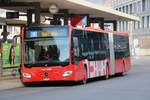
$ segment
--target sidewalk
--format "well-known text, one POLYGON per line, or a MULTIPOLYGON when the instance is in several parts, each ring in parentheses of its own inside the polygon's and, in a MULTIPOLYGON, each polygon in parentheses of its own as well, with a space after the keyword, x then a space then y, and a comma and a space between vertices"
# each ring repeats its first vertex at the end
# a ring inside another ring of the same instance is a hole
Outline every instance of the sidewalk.
POLYGON ((10 89, 21 87, 23 87, 23 86, 19 78, 5 78, 7 79, 3 78, 0 78, 0 91, 10 89))
POLYGON ((131 57, 132 64, 135 65, 149 65, 150 57, 150 56, 134 56, 136 57, 131 57), (141 62, 142 62, 142 63, 141 64, 141 62))
POLYGON ((0 77, 0 91, 2 91, 2 90, 13 89, 13 88, 23 87, 22 83, 21 83, 20 78, 19 78, 20 76, 17 74, 16 76, 12 76, 9 72, 8 73, 4 73, 3 76, 0 77), (8 73, 9 73, 9 74, 8 73))

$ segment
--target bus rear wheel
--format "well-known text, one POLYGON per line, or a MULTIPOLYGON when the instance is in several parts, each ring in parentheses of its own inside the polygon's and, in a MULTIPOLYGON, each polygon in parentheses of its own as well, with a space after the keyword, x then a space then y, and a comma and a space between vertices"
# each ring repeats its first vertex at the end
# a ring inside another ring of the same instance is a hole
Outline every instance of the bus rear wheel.
POLYGON ((118 74, 120 75, 118 76, 125 76, 126 74, 125 67, 125 63, 123 61, 123 65, 122 72, 118 74))
POLYGON ((110 79, 109 78, 109 67, 107 63, 106 69, 106 73, 105 71, 106 75, 104 76, 104 80, 110 79))

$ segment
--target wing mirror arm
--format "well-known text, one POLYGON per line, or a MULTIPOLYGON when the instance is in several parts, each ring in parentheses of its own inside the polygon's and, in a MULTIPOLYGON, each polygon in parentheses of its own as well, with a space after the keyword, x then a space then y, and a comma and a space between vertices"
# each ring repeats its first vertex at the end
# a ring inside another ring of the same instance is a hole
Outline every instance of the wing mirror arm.
POLYGON ((13 46, 16 47, 17 45, 17 38, 21 36, 19 35, 15 35, 13 38, 13 46))

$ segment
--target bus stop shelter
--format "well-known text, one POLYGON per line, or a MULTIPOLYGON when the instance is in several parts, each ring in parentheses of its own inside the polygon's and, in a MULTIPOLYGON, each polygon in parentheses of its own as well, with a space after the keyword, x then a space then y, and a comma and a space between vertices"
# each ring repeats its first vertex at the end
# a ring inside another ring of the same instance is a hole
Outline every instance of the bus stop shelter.
MULTIPOLYGON (((70 16, 74 15, 77 16, 87 16, 88 18, 87 22, 88 24, 94 22, 95 22, 99 23, 102 28, 103 28, 104 23, 110 22, 114 23, 114 26, 118 26, 116 25, 116 21, 128 21, 139 20, 139 18, 134 16, 117 11, 109 8, 100 6, 101 5, 94 4, 84 0, 25 0, 0 0, 0 8, 10 9, 13 10, 21 12, 26 12, 27 14, 27 22, 29 26, 32 22, 32 15, 34 12, 35 16, 35 22, 36 24, 40 24, 41 16, 53 16, 54 19, 63 18, 64 20, 65 25, 67 25, 69 20, 70 16), (51 4, 55 4, 58 10, 58 12, 54 14, 52 14, 49 12, 51 4)), ((116 30, 116 27, 113 28, 116 30)))

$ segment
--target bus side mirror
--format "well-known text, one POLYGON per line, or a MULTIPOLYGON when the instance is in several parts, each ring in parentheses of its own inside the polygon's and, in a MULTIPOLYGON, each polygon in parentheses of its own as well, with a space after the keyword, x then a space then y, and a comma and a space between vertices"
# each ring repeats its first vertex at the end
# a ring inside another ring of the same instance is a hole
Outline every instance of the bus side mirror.
POLYGON ((14 36, 12 45, 15 47, 17 46, 17 37, 15 37, 14 36))
POLYGON ((17 45, 17 38, 21 36, 19 35, 17 35, 13 37, 13 42, 12 44, 15 48, 17 45))

